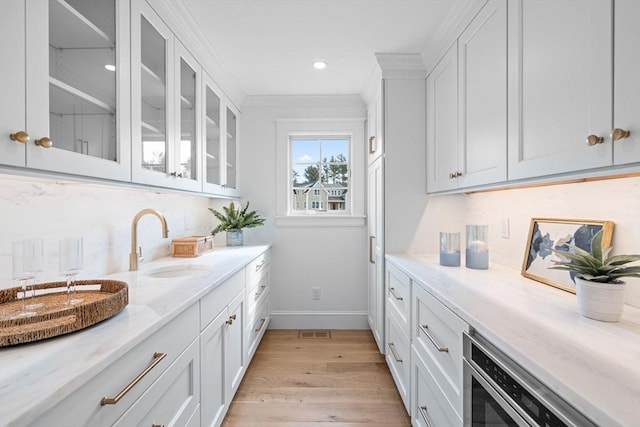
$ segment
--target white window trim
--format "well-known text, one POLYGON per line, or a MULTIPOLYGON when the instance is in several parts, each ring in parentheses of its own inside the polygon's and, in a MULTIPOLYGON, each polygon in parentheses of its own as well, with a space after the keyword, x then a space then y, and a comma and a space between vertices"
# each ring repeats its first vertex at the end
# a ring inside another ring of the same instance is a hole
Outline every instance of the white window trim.
POLYGON ((365 222, 364 206, 365 202, 365 157, 365 127, 364 118, 343 118, 341 119, 276 119, 276 169, 277 199, 276 225, 283 226, 364 226, 365 222), (350 164, 351 212, 338 214, 326 213, 294 213, 291 208, 291 201, 289 191, 289 169, 291 164, 290 151, 290 136, 310 135, 322 136, 348 135, 351 139, 350 148, 350 164))

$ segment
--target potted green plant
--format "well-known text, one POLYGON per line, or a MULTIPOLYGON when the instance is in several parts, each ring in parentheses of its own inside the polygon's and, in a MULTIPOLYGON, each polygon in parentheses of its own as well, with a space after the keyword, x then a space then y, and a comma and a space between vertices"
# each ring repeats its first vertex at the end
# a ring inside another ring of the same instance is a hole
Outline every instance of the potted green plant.
POLYGON ((249 211, 249 204, 248 200, 243 209, 240 203, 237 209, 233 201, 229 205, 222 208, 223 212, 208 208, 220 222, 210 233, 214 236, 222 231, 227 231, 227 246, 243 246, 243 229, 257 227, 263 225, 265 221, 255 210, 249 211))
POLYGON ((593 236, 590 246, 590 252, 572 245, 567 245, 571 251, 552 249, 555 254, 559 256, 561 260, 551 260, 556 265, 550 269, 570 271, 575 274, 576 292, 580 312, 583 316, 597 320, 612 322, 617 322, 622 314, 624 303, 625 282, 620 279, 626 277, 640 277, 640 266, 628 266, 627 264, 640 260, 640 255, 623 255, 609 256, 612 247, 602 248, 602 241, 603 231, 601 230, 593 236))

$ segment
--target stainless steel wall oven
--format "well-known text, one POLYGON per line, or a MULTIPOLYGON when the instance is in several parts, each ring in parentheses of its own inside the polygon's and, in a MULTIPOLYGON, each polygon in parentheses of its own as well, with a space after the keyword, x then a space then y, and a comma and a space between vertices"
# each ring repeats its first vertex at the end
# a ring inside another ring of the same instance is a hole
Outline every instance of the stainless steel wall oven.
POLYGON ((596 427, 596 425, 572 407, 560 397, 505 355, 480 335, 473 332, 463 335, 464 375, 464 427, 529 427, 533 426, 554 427, 574 426, 579 427, 596 427))

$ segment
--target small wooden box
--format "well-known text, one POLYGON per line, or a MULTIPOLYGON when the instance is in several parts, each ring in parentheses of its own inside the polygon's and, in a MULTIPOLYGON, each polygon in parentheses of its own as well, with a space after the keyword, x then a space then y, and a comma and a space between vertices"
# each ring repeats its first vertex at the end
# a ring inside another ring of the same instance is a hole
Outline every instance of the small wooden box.
POLYGON ((213 250, 214 245, 213 242, 213 236, 191 236, 172 240, 172 257, 196 257, 201 255, 206 252, 213 250))

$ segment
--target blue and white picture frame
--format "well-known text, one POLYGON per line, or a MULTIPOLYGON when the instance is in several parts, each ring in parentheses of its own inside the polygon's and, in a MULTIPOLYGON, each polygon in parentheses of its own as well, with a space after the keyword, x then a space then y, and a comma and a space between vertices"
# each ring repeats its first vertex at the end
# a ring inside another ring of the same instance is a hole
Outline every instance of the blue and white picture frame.
POLYGON ((567 271, 548 269, 554 265, 553 260, 559 260, 558 256, 552 252, 552 249, 569 251, 568 243, 590 252, 591 241, 598 231, 603 230, 602 247, 610 246, 613 233, 614 223, 610 221, 567 219, 532 218, 521 272, 523 276, 569 292, 575 293, 575 284, 574 279, 575 273, 567 271))

